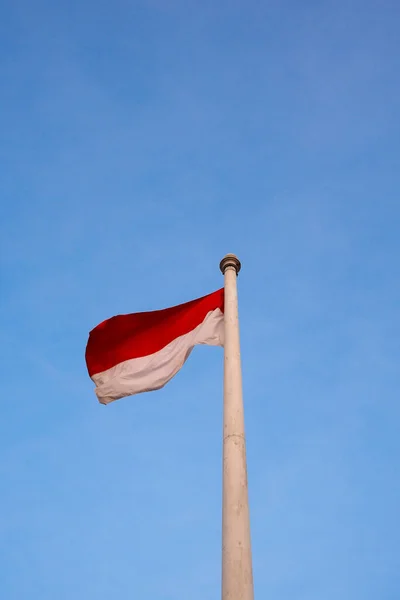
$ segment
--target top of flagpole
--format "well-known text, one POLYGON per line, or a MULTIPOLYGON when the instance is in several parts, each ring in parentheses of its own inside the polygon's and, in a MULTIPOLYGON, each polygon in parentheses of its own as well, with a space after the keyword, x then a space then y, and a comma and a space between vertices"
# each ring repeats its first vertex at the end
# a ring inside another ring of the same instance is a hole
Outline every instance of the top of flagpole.
POLYGON ((241 268, 241 264, 238 258, 233 254, 228 254, 221 260, 220 265, 220 269, 223 274, 225 273, 226 269, 232 267, 236 270, 236 274, 238 274, 241 268))

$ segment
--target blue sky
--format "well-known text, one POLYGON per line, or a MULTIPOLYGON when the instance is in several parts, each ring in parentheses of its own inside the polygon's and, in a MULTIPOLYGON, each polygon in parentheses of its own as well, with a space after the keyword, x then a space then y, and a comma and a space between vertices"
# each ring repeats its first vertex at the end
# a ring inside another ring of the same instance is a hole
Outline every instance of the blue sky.
POLYGON ((0 596, 6 600, 106 600, 117 598, 172 600, 211 600, 220 596, 222 350, 198 347, 177 377, 161 391, 119 401, 107 407, 98 405, 85 369, 84 351, 89 329, 112 314, 161 308, 198 297, 223 286, 218 264, 225 252, 236 252, 243 264, 239 287, 250 496, 256 597, 290 600, 398 600, 400 592, 399 361, 400 97, 399 3, 393 0, 305 1, 97 1, 2 0, 0 21, 1 353, 2 377, 0 435, 0 596))

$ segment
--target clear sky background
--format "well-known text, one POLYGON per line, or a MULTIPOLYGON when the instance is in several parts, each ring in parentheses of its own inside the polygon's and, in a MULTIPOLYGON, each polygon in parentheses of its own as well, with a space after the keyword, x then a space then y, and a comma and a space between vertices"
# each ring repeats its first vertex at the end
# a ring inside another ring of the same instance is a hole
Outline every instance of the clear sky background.
POLYGON ((0 470, 0 597, 5 600, 117 600, 212 600, 220 596, 222 379, 222 350, 197 347, 181 372, 163 390, 99 406, 85 369, 84 352, 89 330, 103 319, 119 313, 162 308, 201 296, 223 286, 218 264, 225 252, 236 252, 243 264, 239 286, 249 477, 256 599, 294 600, 398 600, 400 596, 400 402, 399 236, 400 226, 400 3, 396 0, 249 1, 99 0, 4 0, 0 2, 1 370, 0 470))

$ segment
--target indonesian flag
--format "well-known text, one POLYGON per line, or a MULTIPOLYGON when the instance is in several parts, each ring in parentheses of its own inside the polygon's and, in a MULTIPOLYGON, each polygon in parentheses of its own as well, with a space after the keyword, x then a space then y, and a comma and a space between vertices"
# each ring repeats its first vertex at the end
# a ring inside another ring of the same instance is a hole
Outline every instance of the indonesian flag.
POLYGON ((95 392, 100 403, 107 404, 115 400, 138 393, 162 388, 182 367, 195 345, 200 344, 223 346, 224 340, 224 288, 196 300, 162 310, 115 316, 99 324, 90 332, 86 350, 86 362, 89 374, 96 386, 95 392))

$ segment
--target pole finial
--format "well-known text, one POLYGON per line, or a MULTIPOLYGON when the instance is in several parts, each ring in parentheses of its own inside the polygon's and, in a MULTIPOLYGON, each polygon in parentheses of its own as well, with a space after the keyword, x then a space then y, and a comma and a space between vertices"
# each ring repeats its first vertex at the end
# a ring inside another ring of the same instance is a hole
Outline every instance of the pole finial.
POLYGON ((227 268, 234 268, 236 272, 236 274, 238 274, 241 268, 241 264, 238 258, 233 254, 228 254, 221 260, 220 265, 220 269, 223 274, 224 274, 227 268))

